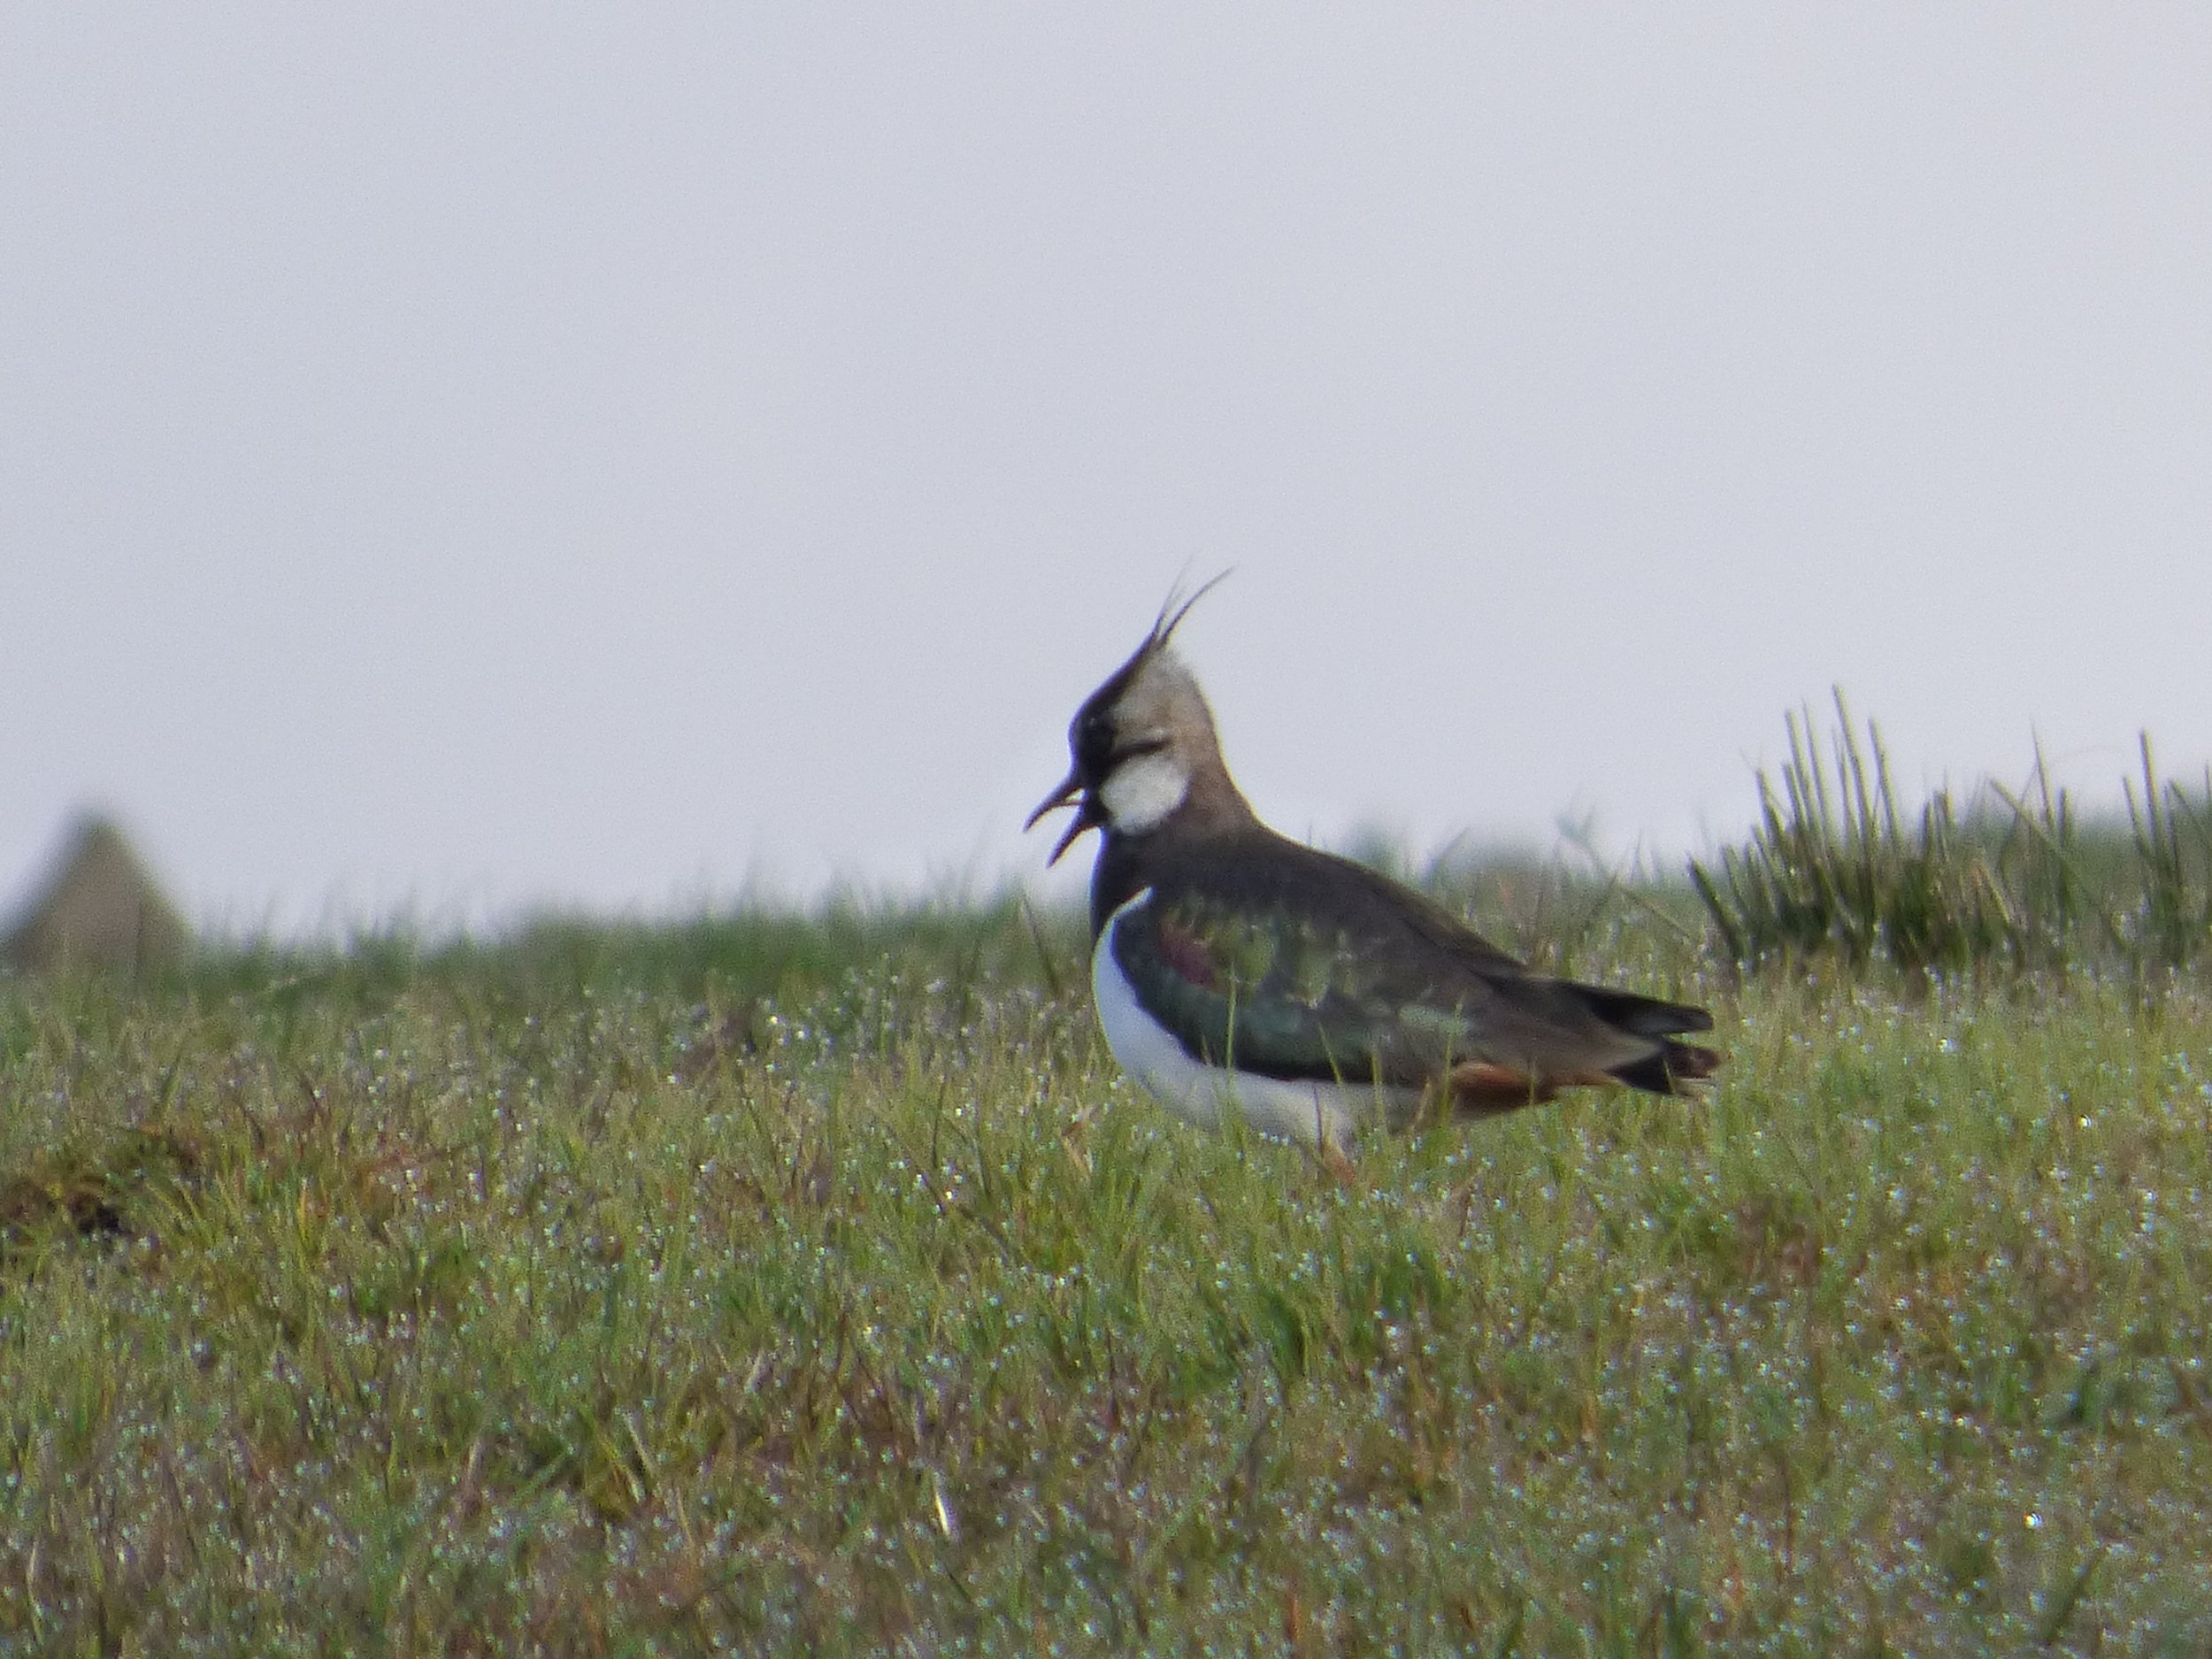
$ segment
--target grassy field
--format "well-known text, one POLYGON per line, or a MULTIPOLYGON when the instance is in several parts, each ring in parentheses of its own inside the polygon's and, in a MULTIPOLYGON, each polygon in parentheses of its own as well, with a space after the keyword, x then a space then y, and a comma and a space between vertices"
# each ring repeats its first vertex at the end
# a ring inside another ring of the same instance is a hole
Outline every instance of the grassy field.
POLYGON ((1808 949, 1782 964, 1718 961, 1690 892, 1573 882, 1534 867, 1449 889, 1497 935, 1564 966, 1711 1002, 1730 1064, 1703 1102, 1600 1097, 1366 1148, 1349 1187, 1286 1146, 1186 1131, 1120 1080, 1090 1018, 1078 924, 1006 906, 731 919, 658 930, 546 925, 500 945, 214 956, 164 987, 0 982, 0 1651, 98 1654, 886 1652, 1573 1654, 2204 1653, 2212 1643, 2212 1001, 2189 978, 2110 964, 1939 976, 1808 949))

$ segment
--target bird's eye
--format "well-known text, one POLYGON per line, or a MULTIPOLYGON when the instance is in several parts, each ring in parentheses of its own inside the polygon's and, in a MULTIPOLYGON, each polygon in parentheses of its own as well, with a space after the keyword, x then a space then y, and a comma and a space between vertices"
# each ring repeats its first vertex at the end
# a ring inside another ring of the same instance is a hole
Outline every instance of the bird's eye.
POLYGON ((1079 725, 1076 743, 1079 758, 1087 767, 1102 770, 1111 758, 1114 742, 1114 728, 1110 718, 1102 710, 1086 716, 1079 725))

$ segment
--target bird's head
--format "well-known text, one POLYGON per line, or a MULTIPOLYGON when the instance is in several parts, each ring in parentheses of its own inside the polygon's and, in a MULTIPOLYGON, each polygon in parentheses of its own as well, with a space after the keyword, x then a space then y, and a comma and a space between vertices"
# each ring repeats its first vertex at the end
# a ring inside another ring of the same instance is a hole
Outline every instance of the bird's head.
POLYGON ((1112 834, 1141 835, 1155 830, 1192 800, 1194 787, 1210 800, 1222 791, 1241 806, 1223 765, 1211 714, 1197 682, 1170 647, 1171 635, 1192 607, 1221 578, 1217 577, 1179 605, 1172 596, 1136 651, 1086 700, 1069 727, 1071 770, 1030 816, 1025 829, 1055 809, 1074 807, 1075 816, 1047 862, 1055 863, 1086 831, 1102 827, 1112 834))

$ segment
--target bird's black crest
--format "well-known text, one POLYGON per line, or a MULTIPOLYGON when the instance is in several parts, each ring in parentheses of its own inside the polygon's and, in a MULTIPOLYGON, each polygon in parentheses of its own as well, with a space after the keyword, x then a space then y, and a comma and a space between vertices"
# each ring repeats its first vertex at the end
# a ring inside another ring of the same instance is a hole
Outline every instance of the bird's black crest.
POLYGON ((1217 573, 1184 598, 1181 595, 1179 580, 1170 591, 1144 641, 1124 664, 1094 693, 1086 708, 1110 707, 1147 661, 1167 647, 1176 629, 1202 598, 1233 573, 1233 567, 1217 573))
POLYGON ((1233 573, 1233 567, 1216 574, 1179 603, 1179 580, 1168 595, 1148 637, 1145 649, 1147 652, 1164 649, 1175 630, 1196 603, 1233 573))

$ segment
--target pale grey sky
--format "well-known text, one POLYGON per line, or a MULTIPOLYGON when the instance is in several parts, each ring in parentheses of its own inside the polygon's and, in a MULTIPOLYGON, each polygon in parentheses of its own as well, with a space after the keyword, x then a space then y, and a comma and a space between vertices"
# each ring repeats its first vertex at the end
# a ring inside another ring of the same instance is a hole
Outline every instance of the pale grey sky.
POLYGON ((2070 781, 2111 795, 2145 725, 2177 770, 2212 757, 2212 13, 2198 6, 1236 8, 1110 7, 213 7, 0 10, 0 903, 81 803, 119 810, 193 913, 244 926, 390 912, 502 917, 540 900, 660 912, 769 878, 788 891, 1034 869, 1050 841, 1018 823, 1062 770, 1067 716, 1136 641, 1175 576, 1237 567, 1185 631, 1240 778, 1265 817, 1294 833, 1546 837, 1560 813, 1594 814, 1608 844, 1679 852, 1740 833, 1787 708, 1839 682, 1885 724, 1909 783, 2020 772, 2039 730, 2070 781))

